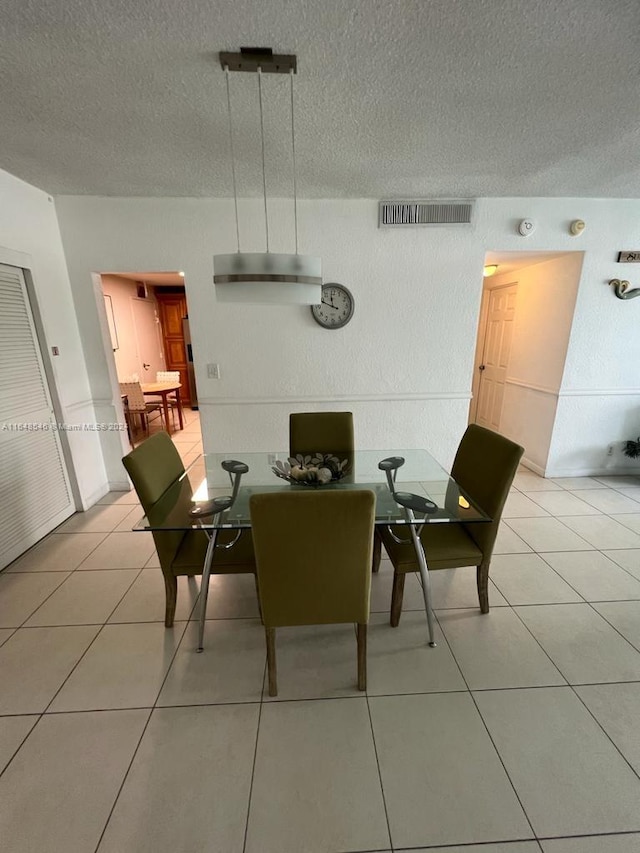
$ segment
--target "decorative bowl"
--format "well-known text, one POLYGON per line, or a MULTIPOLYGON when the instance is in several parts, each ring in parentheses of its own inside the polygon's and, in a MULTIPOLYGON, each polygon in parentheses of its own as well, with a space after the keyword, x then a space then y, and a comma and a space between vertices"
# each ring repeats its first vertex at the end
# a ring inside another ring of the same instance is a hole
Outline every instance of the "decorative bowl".
POLYGON ((309 486, 316 488, 341 479, 346 475, 349 463, 348 459, 341 460, 332 454, 315 453, 306 455, 298 455, 290 458, 285 462, 278 460, 272 468, 273 472, 279 477, 293 484, 309 486))

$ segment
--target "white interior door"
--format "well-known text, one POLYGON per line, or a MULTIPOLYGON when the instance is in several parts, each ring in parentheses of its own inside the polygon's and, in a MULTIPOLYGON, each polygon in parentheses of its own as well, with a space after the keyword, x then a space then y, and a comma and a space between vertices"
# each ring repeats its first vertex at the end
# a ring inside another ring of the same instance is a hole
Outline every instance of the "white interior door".
POLYGON ((513 334, 517 293, 517 283, 490 290, 482 361, 479 368, 481 370, 476 417, 476 423, 499 432, 504 395, 504 391, 513 334))
POLYGON ((0 569, 5 566, 72 514, 75 509, 53 408, 22 269, 0 264, 0 569))
POLYGON ((151 300, 132 298, 132 306, 139 365, 139 378, 142 383, 156 381, 156 372, 165 370, 165 364, 157 312, 155 302, 151 300))

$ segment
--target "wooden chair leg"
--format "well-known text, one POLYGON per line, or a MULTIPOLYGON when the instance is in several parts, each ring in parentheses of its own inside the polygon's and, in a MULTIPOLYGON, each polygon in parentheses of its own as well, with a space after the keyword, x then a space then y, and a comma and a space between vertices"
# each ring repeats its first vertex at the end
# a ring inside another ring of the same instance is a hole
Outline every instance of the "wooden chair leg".
POLYGON ((483 560, 477 568, 477 584, 480 609, 483 614, 489 613, 488 584, 489 576, 490 560, 488 560, 483 560))
POLYGON ((373 550, 372 569, 372 573, 377 573, 380 567, 382 546, 382 539, 377 529, 374 528, 373 550))
POLYGON ((357 623, 357 655, 358 677, 358 690, 365 691, 367 684, 367 624, 357 623))
POLYGON ((177 579, 174 575, 170 576, 164 575, 166 598, 165 623, 165 628, 173 627, 177 601, 177 579))
POLYGON ((268 681, 269 687, 269 696, 273 697, 278 695, 277 686, 277 668, 276 661, 275 638, 275 628, 265 628, 267 652, 268 681))
POLYGON ((392 591, 390 618, 390 625, 396 628, 399 624, 402 609, 405 581, 405 574, 394 571, 394 575, 392 591))

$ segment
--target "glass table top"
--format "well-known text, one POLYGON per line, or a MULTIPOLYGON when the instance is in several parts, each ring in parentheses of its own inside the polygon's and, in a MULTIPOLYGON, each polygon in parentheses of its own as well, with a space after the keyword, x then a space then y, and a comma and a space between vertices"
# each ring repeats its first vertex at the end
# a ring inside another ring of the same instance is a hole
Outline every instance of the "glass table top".
MULTIPOLYGON (((184 475, 171 486, 142 520, 135 526, 134 530, 181 530, 201 528, 250 528, 249 499, 254 493, 296 491, 305 492, 313 490, 313 486, 289 482, 278 477, 273 470, 277 462, 286 463, 290 457, 287 452, 235 452, 201 455, 189 466, 184 475), (217 497, 232 495, 231 476, 220 466, 227 460, 237 460, 246 464, 249 470, 242 477, 238 495, 233 505, 219 516, 192 517, 191 510, 217 497)), ((357 451, 349 457, 344 478, 317 487, 321 490, 370 489, 376 495, 376 525, 410 524, 404 508, 395 501, 390 491, 385 472, 378 468, 378 462, 389 457, 402 457, 405 461, 397 471, 394 491, 412 493, 430 499, 438 506, 433 514, 414 513, 418 523, 481 522, 491 520, 470 498, 426 450, 371 450, 357 451)))

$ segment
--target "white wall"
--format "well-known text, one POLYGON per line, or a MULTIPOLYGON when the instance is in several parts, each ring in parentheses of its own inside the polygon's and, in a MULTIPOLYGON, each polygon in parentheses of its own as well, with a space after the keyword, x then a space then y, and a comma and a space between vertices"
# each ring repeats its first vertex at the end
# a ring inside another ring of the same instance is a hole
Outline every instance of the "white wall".
MULTIPOLYGON (((127 381, 127 377, 136 374, 144 378, 138 345, 138 334, 151 339, 158 338, 158 328, 156 323, 143 328, 136 327, 140 322, 140 318, 136 319, 132 307, 132 300, 138 298, 137 294, 138 282, 125 277, 105 274, 101 276, 103 293, 111 297, 115 322, 118 338, 118 348, 113 352, 118 378, 122 381, 127 381)), ((157 317, 157 303, 155 297, 151 293, 145 299, 153 304, 157 317)), ((159 369, 163 370, 165 364, 161 363, 159 369)), ((161 350, 159 341, 157 350, 161 350)))
POLYGON ((512 344, 507 372, 500 431, 525 447, 524 462, 539 473, 545 473, 567 352, 583 258, 582 252, 576 252, 524 267, 518 271, 495 276, 485 280, 485 290, 514 283, 518 285, 512 344))
MULTIPOLYGON (((554 436, 548 464, 564 471, 601 464, 593 448, 599 441, 603 448, 620 427, 620 405, 626 413, 638 405, 628 394, 633 387, 640 394, 638 372, 640 304, 616 300, 604 282, 622 272, 615 260, 619 248, 640 248, 640 201, 583 199, 480 199, 474 227, 378 229, 375 200, 302 200, 299 204, 300 251, 322 255, 325 281, 343 281, 357 299, 354 320, 341 331, 319 329, 305 307, 217 305, 212 284, 212 254, 235 250, 233 200, 64 197, 57 200, 61 227, 95 397, 111 393, 91 284, 91 272, 110 269, 184 269, 206 449, 281 449, 287 445, 287 417, 290 411, 339 407, 354 410, 359 447, 428 446, 443 464, 449 465, 467 419, 481 291, 481 271, 486 251, 586 251, 559 407, 564 393, 573 393, 574 413, 580 411, 579 459, 567 459, 562 435, 554 436), (593 430, 585 416, 597 384, 610 390, 601 400, 602 425, 593 430), (516 234, 516 223, 526 216, 537 221, 536 231, 525 239, 516 234), (579 216, 588 223, 578 239, 569 235, 568 223, 579 216), (208 380, 204 368, 206 362, 220 362, 222 380, 208 380)), ((272 251, 292 250, 291 201, 270 200, 272 251)), ((243 251, 264 250, 260 201, 241 201, 243 251)), ((106 452, 110 479, 116 476, 120 461, 113 447, 106 452)))
MULTIPOLYGON (((54 386, 53 391, 60 402, 62 420, 70 424, 94 423, 96 418, 73 299, 53 200, 47 194, 0 170, 0 262, 30 269, 45 338, 43 343, 50 355, 52 346, 58 346, 60 355, 49 359, 54 386)), ((98 433, 89 431, 66 432, 72 467, 71 476, 75 476, 78 492, 77 498, 83 507, 91 506, 106 490, 106 475, 98 433)), ((85 283, 90 289, 91 281, 85 283)))

